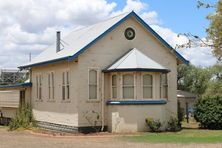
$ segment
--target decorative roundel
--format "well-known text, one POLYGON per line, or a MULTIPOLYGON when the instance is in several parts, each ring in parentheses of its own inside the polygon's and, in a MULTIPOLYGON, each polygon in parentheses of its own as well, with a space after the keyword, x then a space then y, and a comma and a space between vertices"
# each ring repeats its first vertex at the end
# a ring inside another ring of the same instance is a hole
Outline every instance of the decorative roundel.
POLYGON ((124 34, 125 34, 126 39, 131 40, 135 38, 135 30, 132 28, 130 27, 126 29, 124 34))

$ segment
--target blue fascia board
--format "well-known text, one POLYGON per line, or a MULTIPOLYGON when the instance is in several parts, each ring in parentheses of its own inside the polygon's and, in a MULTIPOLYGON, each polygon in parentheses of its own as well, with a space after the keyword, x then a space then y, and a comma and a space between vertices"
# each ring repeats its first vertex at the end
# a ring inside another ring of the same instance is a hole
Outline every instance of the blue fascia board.
POLYGON ((105 36, 107 34, 113 30, 123 22, 129 18, 130 16, 131 18, 132 13, 134 13, 133 11, 127 15, 118 22, 112 26, 108 29, 95 39, 80 50, 75 54, 69 58, 69 61, 74 60, 76 58, 87 49, 94 44, 99 40, 105 36))
POLYGON ((50 64, 62 61, 70 59, 69 58, 69 56, 65 57, 64 57, 57 59, 47 61, 34 64, 23 66, 18 67, 19 69, 23 69, 35 66, 41 66, 50 64))
POLYGON ((53 63, 64 60, 72 61, 73 60, 79 56, 81 54, 87 49, 94 44, 99 40, 105 36, 107 34, 113 30, 123 22, 129 18, 129 17, 133 16, 149 31, 162 43, 174 53, 177 57, 179 59, 184 63, 187 64, 189 64, 189 61, 188 61, 173 48, 161 37, 145 22, 133 11, 132 11, 118 22, 112 26, 96 38, 91 42, 85 46, 76 53, 74 55, 65 57, 58 59, 47 61, 39 63, 18 67, 21 68, 26 68, 36 66, 44 65, 53 63))
POLYGON ((0 88, 12 88, 25 87, 31 87, 32 85, 32 83, 30 82, 28 83, 21 83, 10 85, 0 85, 0 88))
POLYGON ((171 71, 168 69, 154 69, 140 68, 134 68, 132 69, 119 69, 105 70, 107 69, 101 71, 105 73, 112 72, 156 72, 167 73, 171 71))
POLYGON ((108 105, 163 105, 167 103, 167 101, 163 99, 159 99, 161 100, 128 100, 120 101, 114 100, 110 100, 105 103, 108 105))

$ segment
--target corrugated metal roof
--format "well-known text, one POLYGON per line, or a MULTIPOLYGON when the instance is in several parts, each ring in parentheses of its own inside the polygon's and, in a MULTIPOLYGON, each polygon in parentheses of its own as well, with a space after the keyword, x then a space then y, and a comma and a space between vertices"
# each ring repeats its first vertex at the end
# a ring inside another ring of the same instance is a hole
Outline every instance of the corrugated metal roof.
POLYGON ((155 71, 169 72, 169 70, 160 64, 156 62, 150 58, 148 57, 140 51, 138 49, 134 48, 133 49, 129 51, 129 52, 119 59, 114 63, 106 69, 105 68, 104 72, 115 71, 124 71, 133 70, 138 71, 136 70, 145 71, 150 71, 157 72, 155 71))
POLYGON ((63 44, 64 46, 62 50, 58 52, 56 52, 56 44, 55 44, 51 46, 40 54, 30 62, 26 64, 21 66, 22 67, 28 65, 32 65, 34 64, 52 60, 58 59, 75 55, 75 54, 85 46, 91 42, 111 27, 122 19, 127 15, 130 13, 125 13, 117 16, 93 25, 76 30, 67 35, 66 37, 62 38, 63 44))
POLYGON ((177 97, 180 98, 189 98, 196 99, 197 97, 197 95, 193 93, 187 91, 177 90, 177 97))
POLYGON ((24 82, 26 83, 22 83, 7 85, 0 85, 0 89, 11 88, 18 88, 22 87, 26 88, 27 87, 31 87, 32 85, 32 83, 30 82, 24 82))
POLYGON ((185 63, 190 63, 178 53, 164 40, 147 24, 134 12, 133 11, 129 13, 125 13, 109 19, 101 22, 72 32, 68 35, 62 39, 64 47, 61 51, 57 52, 56 51, 56 44, 53 45, 44 51, 30 62, 26 64, 20 66, 19 68, 26 68, 34 66, 39 65, 47 64, 63 60, 72 60, 78 56, 80 54, 101 38, 114 29, 120 24, 127 19, 132 16, 136 18, 136 20, 140 22, 141 24, 142 25, 162 43, 168 48, 173 51, 172 53, 180 60, 185 63))

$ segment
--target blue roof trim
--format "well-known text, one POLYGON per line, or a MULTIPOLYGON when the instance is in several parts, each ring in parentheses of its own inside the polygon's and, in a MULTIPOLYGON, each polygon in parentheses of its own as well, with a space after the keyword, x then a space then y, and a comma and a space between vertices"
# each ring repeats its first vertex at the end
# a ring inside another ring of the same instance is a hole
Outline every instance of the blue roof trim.
POLYGON ((94 44, 99 40, 105 36, 107 34, 113 30, 123 22, 129 18, 130 16, 131 18, 132 13, 134 13, 133 11, 127 15, 118 22, 112 26, 108 29, 95 39, 80 50, 74 55, 69 58, 69 62, 70 61, 76 58, 77 57, 87 49, 94 44))
POLYGON ((159 100, 132 100, 126 101, 128 100, 124 101, 120 101, 110 100, 105 103, 108 105, 163 105, 167 103, 167 101, 163 99, 159 100))
POLYGON ((10 85, 0 85, 0 88, 12 88, 25 87, 31 87, 32 85, 32 83, 30 82, 28 83, 21 83, 10 85))
POLYGON ((118 22, 108 29, 103 33, 96 38, 91 42, 81 49, 76 53, 74 55, 65 57, 63 58, 47 61, 39 63, 23 66, 18 67, 21 68, 26 68, 36 66, 44 65, 57 62, 60 61, 68 59, 68 61, 71 61, 75 59, 76 58, 87 49, 94 44, 108 33, 115 29, 115 28, 130 17, 133 16, 148 30, 162 43, 168 48, 174 52, 174 53, 178 58, 179 59, 186 64, 189 64, 189 61, 188 61, 173 48, 161 37, 145 22, 133 11, 132 11, 118 22))
POLYGON ((34 64, 23 66, 18 67, 19 69, 23 69, 35 66, 40 66, 54 63, 66 60, 68 60, 69 56, 68 56, 66 57, 65 57, 57 59, 47 61, 34 64))
POLYGON ((151 69, 139 68, 136 68, 132 69, 117 69, 108 70, 106 69, 101 71, 105 73, 112 72, 158 72, 167 73, 171 71, 168 69, 151 69))

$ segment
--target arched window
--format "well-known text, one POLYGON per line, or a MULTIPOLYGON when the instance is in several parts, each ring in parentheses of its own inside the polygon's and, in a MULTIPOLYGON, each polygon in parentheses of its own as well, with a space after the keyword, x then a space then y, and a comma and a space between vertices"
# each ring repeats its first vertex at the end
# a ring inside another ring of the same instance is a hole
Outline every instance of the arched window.
POLYGON ((123 98, 126 99, 134 99, 134 75, 130 74, 126 74, 122 76, 123 80, 122 85, 123 90, 122 88, 123 92, 123 98))
POLYGON ((146 74, 142 76, 144 77, 142 79, 143 85, 143 98, 152 98, 153 96, 153 92, 152 94, 153 90, 153 82, 152 75, 148 74, 146 74))
POLYGON ((117 98, 117 76, 116 75, 112 75, 112 98, 117 98))
POLYGON ((167 74, 161 74, 160 77, 160 97, 163 98, 168 98, 168 85, 167 80, 168 82, 167 78, 167 74))
POLYGON ((95 70, 90 70, 89 73, 89 99, 97 99, 97 71, 95 70))

